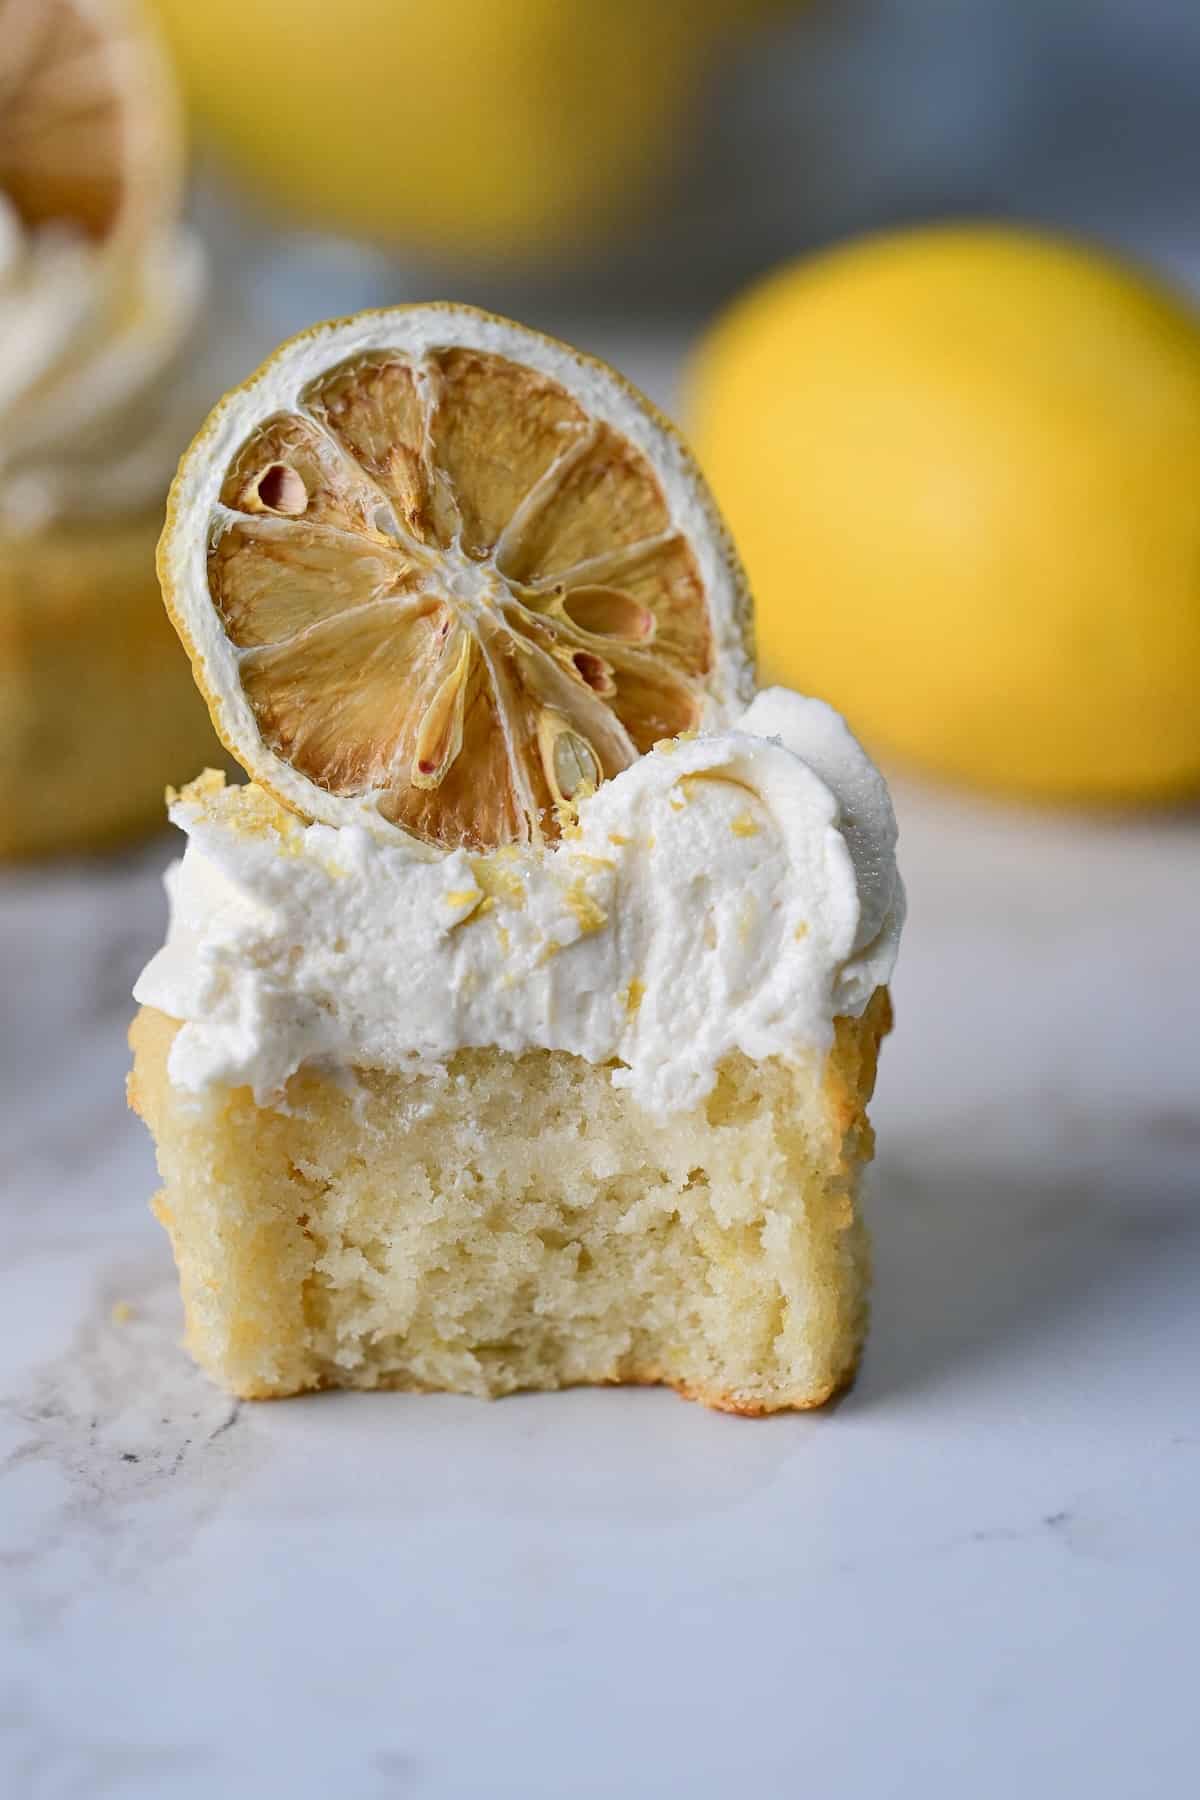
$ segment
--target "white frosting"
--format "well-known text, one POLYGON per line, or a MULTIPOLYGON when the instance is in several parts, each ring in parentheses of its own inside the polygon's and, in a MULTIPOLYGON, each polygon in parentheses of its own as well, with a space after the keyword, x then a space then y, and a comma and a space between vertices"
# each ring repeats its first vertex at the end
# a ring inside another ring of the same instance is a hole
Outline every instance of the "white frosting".
POLYGON ((183 399, 171 378, 199 312, 204 290, 203 257, 194 239, 180 232, 167 232, 121 263, 70 230, 51 226, 29 233, 0 193, 0 530, 36 531, 56 519, 121 515, 160 503, 186 436, 180 420, 195 400, 183 399))
POLYGON ((263 1104, 303 1062, 388 1069, 442 1062, 462 1046, 562 1049, 613 1067, 613 1081, 659 1115, 694 1104, 709 1091, 725 1054, 792 1058, 830 1043, 835 1016, 859 1014, 892 970, 905 904, 894 856, 896 826, 885 783, 838 715, 822 703, 775 688, 759 694, 735 729, 661 745, 581 802, 578 832, 551 852, 515 849, 475 858, 459 850, 433 860, 358 827, 300 826, 281 834, 236 823, 236 789, 175 804, 171 818, 190 835, 185 857, 167 875, 172 917, 167 942, 137 981, 135 999, 184 1021, 170 1054, 171 1081, 197 1093, 214 1084, 250 1084, 263 1104))

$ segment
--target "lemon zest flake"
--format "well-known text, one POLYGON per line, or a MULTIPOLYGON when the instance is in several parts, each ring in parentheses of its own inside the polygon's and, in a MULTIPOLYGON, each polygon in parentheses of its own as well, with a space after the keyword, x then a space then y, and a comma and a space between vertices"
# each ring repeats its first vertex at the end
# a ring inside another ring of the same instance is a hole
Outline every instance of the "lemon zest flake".
POLYGON ((636 1015, 641 1005, 646 990, 644 981, 637 977, 633 977, 623 991, 622 998, 627 1016, 631 1018, 636 1015))
POLYGON ((514 859, 501 850, 490 855, 471 858, 471 867, 477 882, 484 895, 514 908, 523 908, 526 903, 526 892, 523 878, 519 870, 511 866, 514 859))
POLYGON ((582 935, 591 935, 603 928, 607 923, 607 914, 586 888, 582 880, 576 880, 570 884, 564 895, 565 903, 576 919, 582 935))

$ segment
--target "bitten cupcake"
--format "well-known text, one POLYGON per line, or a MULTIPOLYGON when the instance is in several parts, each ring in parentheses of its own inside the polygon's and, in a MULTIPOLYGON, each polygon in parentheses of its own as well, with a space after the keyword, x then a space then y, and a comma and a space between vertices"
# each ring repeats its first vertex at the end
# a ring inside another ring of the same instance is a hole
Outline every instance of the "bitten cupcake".
POLYGON ((252 780, 232 789, 211 773, 174 798, 171 816, 190 841, 169 882, 168 940, 138 981, 131 1100, 153 1130, 163 1187, 156 1203, 179 1265, 191 1349, 204 1368, 239 1396, 280 1396, 323 1387, 440 1389, 484 1395, 585 1383, 664 1383, 715 1407, 748 1414, 819 1405, 852 1378, 865 1328, 868 1262, 856 1194, 873 1142, 867 1116, 904 904, 884 780, 831 708, 780 688, 755 694, 750 598, 738 560, 697 468, 673 431, 616 373, 560 343, 465 306, 429 305, 362 315, 303 333, 218 406, 183 459, 158 559, 166 599, 222 737, 252 780))

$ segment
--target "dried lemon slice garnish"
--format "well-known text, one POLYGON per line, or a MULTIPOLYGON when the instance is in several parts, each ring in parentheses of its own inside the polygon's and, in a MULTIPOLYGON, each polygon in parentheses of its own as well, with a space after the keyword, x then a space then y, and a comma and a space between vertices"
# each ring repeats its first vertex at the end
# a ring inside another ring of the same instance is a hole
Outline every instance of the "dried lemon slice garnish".
POLYGON ((224 742, 254 779, 303 816, 333 824, 363 823, 445 849, 554 841, 580 799, 660 739, 733 716, 753 689, 749 602, 741 569, 700 475, 673 430, 609 368, 539 334, 469 307, 435 305, 387 310, 319 327, 286 345, 216 409, 180 465, 158 558, 164 594, 224 742))
POLYGON ((136 0, 0 0, 0 192, 27 229, 62 225, 113 248, 131 239, 138 242, 175 210, 181 177, 181 130, 177 97, 170 67, 136 0))

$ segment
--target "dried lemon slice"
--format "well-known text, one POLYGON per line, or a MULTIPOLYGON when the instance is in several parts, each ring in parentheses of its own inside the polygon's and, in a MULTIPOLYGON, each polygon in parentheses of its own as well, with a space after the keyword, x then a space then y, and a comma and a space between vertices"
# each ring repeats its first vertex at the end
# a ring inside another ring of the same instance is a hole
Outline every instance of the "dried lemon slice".
POLYGON ((181 130, 176 92, 167 59, 135 0, 0 0, 0 192, 30 230, 52 223, 72 227, 91 239, 116 246, 130 238, 139 240, 175 209, 181 176, 181 130))
POLYGON ((753 690, 749 600, 736 556, 696 467, 672 429, 612 370, 543 335, 464 306, 396 308, 318 327, 282 347, 247 384, 220 403, 180 464, 158 559, 165 597, 223 741, 253 777, 301 815, 333 824, 362 823, 442 848, 554 841, 577 801, 659 739, 732 716, 753 690))

